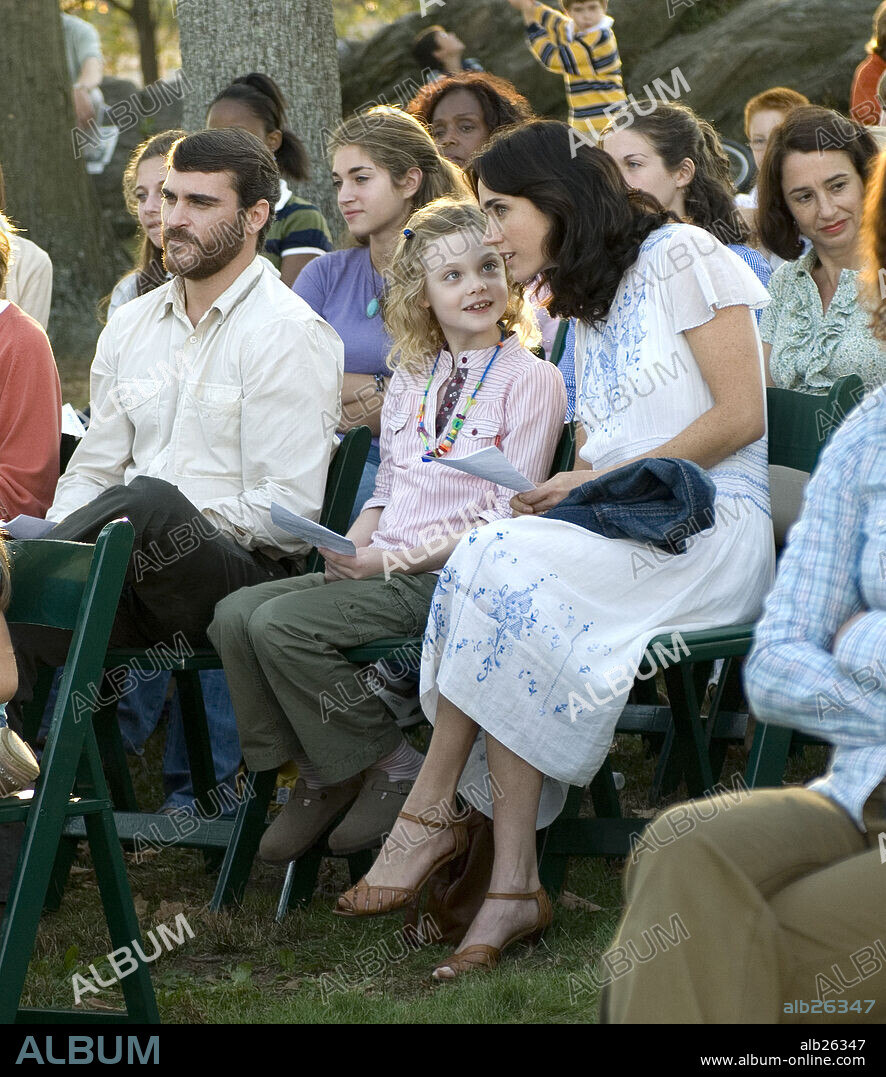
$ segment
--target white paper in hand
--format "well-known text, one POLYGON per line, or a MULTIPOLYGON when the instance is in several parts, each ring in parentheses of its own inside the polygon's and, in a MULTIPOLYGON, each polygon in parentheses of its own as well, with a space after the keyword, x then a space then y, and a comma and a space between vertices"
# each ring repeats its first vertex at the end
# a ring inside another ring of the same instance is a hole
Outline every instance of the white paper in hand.
POLYGON ((487 480, 497 485, 523 493, 537 488, 534 484, 514 468, 498 447, 490 446, 463 457, 452 459, 448 456, 440 457, 430 457, 432 461, 487 480))
POLYGON ((2 524, 12 539, 24 539, 41 538, 55 526, 54 522, 26 515, 19 515, 8 522, 2 524))
POLYGON ((276 503, 272 503, 270 512, 272 521, 280 528, 302 539, 312 546, 322 547, 343 555, 352 556, 356 555, 356 548, 353 542, 313 521, 293 513, 276 503))
POLYGON ((62 420, 61 433, 71 435, 79 439, 85 436, 86 430, 77 413, 70 403, 65 403, 62 409, 62 420))

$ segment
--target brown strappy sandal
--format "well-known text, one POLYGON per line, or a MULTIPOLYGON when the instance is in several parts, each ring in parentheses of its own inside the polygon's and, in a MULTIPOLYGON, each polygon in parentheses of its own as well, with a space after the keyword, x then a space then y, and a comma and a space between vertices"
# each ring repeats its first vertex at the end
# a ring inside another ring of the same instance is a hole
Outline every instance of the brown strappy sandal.
POLYGON ((499 965, 503 951, 512 944, 521 939, 531 944, 537 943, 554 918, 550 900, 544 888, 540 887, 537 891, 529 893, 504 893, 490 892, 486 894, 486 899, 525 900, 537 900, 539 912, 536 923, 512 936, 499 948, 484 944, 475 944, 453 954, 443 962, 436 966, 432 974, 434 980, 441 982, 453 980, 464 974, 475 971, 492 971, 499 965), (445 968, 451 969, 453 976, 437 975, 445 968))
POLYGON ((455 847, 435 861, 418 884, 412 889, 369 885, 364 878, 338 898, 334 914, 347 917, 356 917, 382 915, 400 909, 417 901, 423 888, 433 874, 444 865, 464 853, 468 844, 467 830, 464 821, 447 821, 426 819, 401 811, 398 817, 433 830, 451 829, 455 838, 455 847))

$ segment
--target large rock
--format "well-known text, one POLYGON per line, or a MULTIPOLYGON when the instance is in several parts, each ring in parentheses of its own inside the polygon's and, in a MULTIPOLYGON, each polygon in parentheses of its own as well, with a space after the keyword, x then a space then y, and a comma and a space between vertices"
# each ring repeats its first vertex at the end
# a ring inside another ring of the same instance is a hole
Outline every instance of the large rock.
MULTIPOLYGON (((639 97, 658 80, 674 86, 674 69, 678 67, 691 90, 681 96, 729 137, 742 139, 742 110, 748 97, 772 85, 786 84, 831 107, 846 110, 853 70, 864 54, 863 46, 869 35, 873 4, 869 0, 612 0, 610 7, 623 60, 627 91, 639 97)), ((410 14, 383 28, 367 42, 345 42, 340 49, 343 111, 347 113, 381 100, 404 104, 421 75, 410 53, 411 41, 420 28, 438 22, 455 31, 467 45, 467 54, 478 58, 487 69, 514 82, 540 114, 566 117, 562 77, 543 70, 525 46, 521 18, 506 0, 447 0, 445 6, 428 6, 428 15, 410 14)))

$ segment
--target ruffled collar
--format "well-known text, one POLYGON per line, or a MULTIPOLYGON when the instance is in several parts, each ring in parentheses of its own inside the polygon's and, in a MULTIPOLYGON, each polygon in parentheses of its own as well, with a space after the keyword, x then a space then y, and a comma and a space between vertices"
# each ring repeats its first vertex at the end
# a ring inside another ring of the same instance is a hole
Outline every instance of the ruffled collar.
POLYGON ((849 323, 860 316, 857 286, 858 270, 842 269, 836 290, 827 311, 823 312, 820 295, 812 273, 817 257, 813 248, 793 262, 793 273, 799 285, 790 305, 790 337, 782 343, 777 353, 770 358, 770 367, 786 387, 793 388, 805 385, 811 391, 826 392, 834 381, 829 369, 836 354, 844 344, 849 323))

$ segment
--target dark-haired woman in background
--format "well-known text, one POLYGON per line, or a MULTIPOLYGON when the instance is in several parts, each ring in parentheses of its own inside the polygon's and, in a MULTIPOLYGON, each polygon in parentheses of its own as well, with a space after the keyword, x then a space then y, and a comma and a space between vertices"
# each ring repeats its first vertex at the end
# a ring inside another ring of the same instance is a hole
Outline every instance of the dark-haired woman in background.
POLYGON ((533 112, 529 103, 509 81, 489 74, 472 72, 447 77, 425 85, 407 106, 407 111, 420 120, 429 128, 440 153, 463 169, 467 167, 473 154, 499 128, 525 122, 533 117, 533 112))
POLYGON ((453 802, 459 778, 477 768, 465 795, 476 803, 487 765, 494 794, 495 856, 489 894, 456 954, 434 970, 438 980, 496 965, 505 945, 545 928, 552 913, 537 872, 535 830, 560 812, 566 784, 586 785, 607 756, 616 722, 647 644, 658 633, 709 627, 756 617, 771 581, 774 557, 768 494, 762 361, 753 310, 767 301, 765 290, 750 270, 702 229, 671 221, 662 206, 644 193, 627 188, 613 159, 596 147, 571 150, 569 127, 552 121, 535 121, 513 131, 501 131, 474 161, 479 200, 489 219, 487 241, 497 245, 516 280, 527 281, 541 274, 551 290, 551 313, 579 319, 577 343, 580 429, 578 470, 560 474, 511 502, 518 518, 463 537, 441 574, 428 621, 422 659, 422 704, 436 725, 425 763, 404 808, 415 817, 439 820, 426 826, 400 818, 368 876, 339 901, 352 916, 382 913, 408 900, 437 861, 452 853, 454 834, 439 821, 453 802), (728 513, 731 526, 708 529, 681 554, 653 564, 648 547, 632 541, 608 539, 570 523, 536 516, 560 503, 574 488, 614 468, 645 457, 678 457, 705 467, 716 488, 716 511, 728 513), (480 730, 486 730, 485 759, 467 760, 480 730))
POLYGON ((602 133, 602 148, 614 158, 627 184, 653 195, 664 207, 680 219, 704 229, 735 253, 752 269, 765 287, 772 272, 764 258, 746 243, 751 231, 735 206, 735 192, 728 159, 716 130, 687 106, 679 104, 659 104, 654 111, 641 112, 636 105, 628 106, 602 133))
MULTIPOLYGON (((763 256, 746 244, 751 231, 734 203, 735 192, 725 152, 715 129, 686 106, 660 104, 652 111, 642 112, 637 104, 626 107, 602 133, 601 146, 616 162, 627 184, 652 195, 678 218, 705 230, 740 257, 754 272, 764 287, 768 286, 772 271, 763 256)), ((560 365, 571 404, 575 396, 571 330, 560 365)))
MULTIPOLYGON (((462 169, 467 168, 472 157, 498 129, 530 121, 534 116, 530 103, 506 80, 489 74, 472 72, 445 77, 425 85, 407 106, 407 110, 429 128, 440 153, 462 169)), ((560 320, 549 317, 545 305, 545 295, 530 285, 527 289, 528 298, 534 309, 541 333, 541 344, 549 357, 560 320)), ((574 407, 574 385, 569 406, 569 418, 574 407)))
POLYGON ((263 141, 274 155, 281 173, 281 196, 275 208, 276 216, 267 234, 263 254, 280 272, 282 280, 291 288, 305 264, 333 248, 332 239, 326 220, 317 206, 294 195, 286 181, 299 182, 309 177, 308 155, 300 139, 287 125, 285 100, 274 79, 260 73, 252 73, 236 79, 218 94, 210 106, 207 118, 207 128, 237 127, 248 131, 263 141))
POLYGON ((866 178, 878 146, 864 127, 832 111, 814 105, 794 108, 772 134, 760 169, 757 219, 761 242, 786 262, 774 272, 770 282, 771 305, 763 312, 760 327, 771 385, 823 395, 840 376, 857 372, 868 390, 886 382, 886 356, 868 328, 868 315, 858 301, 857 278, 861 263, 859 243, 866 178), (803 255, 803 236, 813 244, 803 255))

